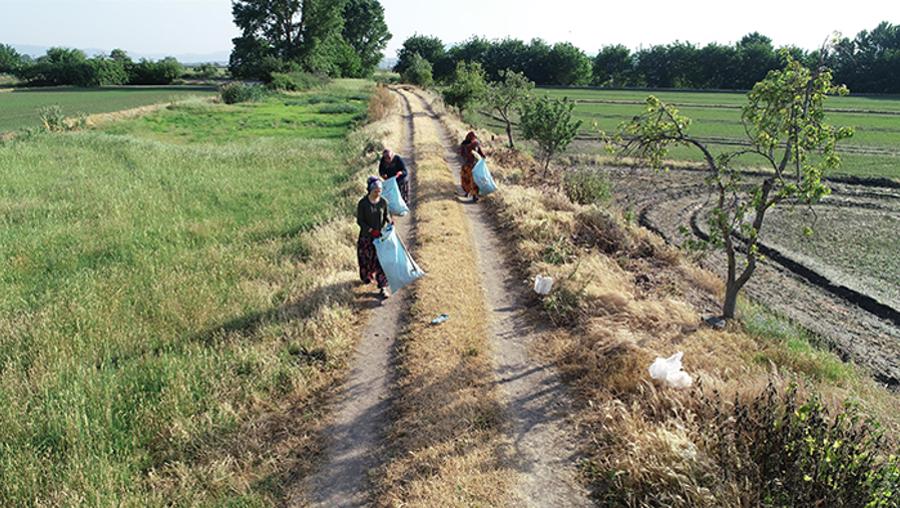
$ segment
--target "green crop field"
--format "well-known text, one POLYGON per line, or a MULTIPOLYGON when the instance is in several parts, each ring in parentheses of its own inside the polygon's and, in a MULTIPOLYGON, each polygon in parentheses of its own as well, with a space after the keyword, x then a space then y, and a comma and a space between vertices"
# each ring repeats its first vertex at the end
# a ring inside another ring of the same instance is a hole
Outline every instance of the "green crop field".
MULTIPOLYGON (((593 145, 588 141, 602 130, 611 134, 622 124, 642 112, 643 101, 651 94, 677 107, 680 112, 693 120, 689 131, 694 135, 708 140, 714 152, 735 148, 729 144, 746 140, 741 122, 741 107, 746 101, 745 94, 735 93, 662 91, 658 92, 634 91, 615 91, 580 89, 539 89, 537 93, 559 98, 566 97, 576 101, 575 117, 583 121, 579 136, 582 141, 573 145, 571 151, 598 151, 602 147, 593 145)), ((855 130, 854 136, 841 144, 843 164, 839 174, 900 178, 900 96, 872 97, 830 97, 827 102, 827 120, 835 126, 852 126, 855 130)), ((671 154, 674 159, 701 161, 703 156, 695 150, 676 148, 671 154)), ((498 132, 503 132, 501 124, 493 119, 480 116, 479 120, 498 132)), ((759 163, 750 157, 745 157, 740 160, 749 166, 759 163)))
POLYGON ((216 94, 214 89, 207 87, 123 87, 92 89, 72 88, 18 89, 0 93, 0 132, 39 126, 38 108, 59 105, 67 116, 74 116, 81 113, 90 114, 114 112, 154 104, 168 102, 193 96, 208 97, 216 94))
POLYGON ((317 274, 298 271, 298 261, 307 253, 302 234, 348 207, 341 191, 353 169, 347 161, 361 153, 363 141, 347 135, 365 114, 370 83, 346 80, 314 93, 271 97, 262 102, 229 106, 195 101, 102 129, 58 134, 35 133, 0 143, 0 364, 0 506, 58 505, 145 506, 216 504, 228 498, 239 506, 265 506, 264 497, 238 497, 228 488, 227 466, 212 454, 243 425, 247 407, 275 401, 318 372, 295 359, 276 339, 286 334, 284 321, 260 319, 279 310, 294 289, 314 287, 317 274))

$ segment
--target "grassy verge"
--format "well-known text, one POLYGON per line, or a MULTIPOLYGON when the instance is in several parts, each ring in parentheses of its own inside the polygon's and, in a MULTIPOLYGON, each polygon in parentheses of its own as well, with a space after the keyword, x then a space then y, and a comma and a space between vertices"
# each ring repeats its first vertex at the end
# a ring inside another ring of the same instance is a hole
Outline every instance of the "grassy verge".
POLYGON ((470 230, 460 202, 456 201, 452 176, 442 157, 443 150, 432 124, 416 119, 417 202, 416 217, 417 260, 428 275, 414 286, 408 328, 400 339, 396 393, 396 417, 389 434, 393 450, 391 459, 381 473, 379 504, 395 506, 496 506, 501 504, 510 477, 501 460, 500 411, 496 397, 488 348, 486 315, 470 230), (450 314, 450 320, 439 326, 429 325, 431 319, 442 313, 450 314))
MULTIPOLYGON (((275 134, 279 122, 305 114, 292 101, 313 102, 309 95, 285 97, 248 111, 258 121, 269 120, 273 135, 260 139, 257 128, 237 129, 219 137, 218 128, 234 119, 231 107, 206 105, 179 107, 98 131, 33 136, 0 144, 0 255, 7 264, 0 283, 0 505, 52 505, 271 505, 279 499, 285 482, 309 466, 304 456, 318 446, 313 437, 325 391, 343 367, 356 335, 352 287, 355 279, 354 221, 346 215, 361 186, 347 180, 374 156, 373 140, 385 136, 389 126, 379 122, 347 137, 352 123, 344 122, 340 136, 329 123, 317 137, 311 127, 298 136, 275 134), (203 136, 185 140, 181 133, 189 119, 203 136), (197 119, 185 113, 195 107, 204 109, 197 119)), ((358 99, 357 114, 365 114, 366 102, 358 99)), ((336 104, 349 92, 335 89, 336 104)))
POLYGON ((497 148, 491 157, 495 174, 503 183, 502 191, 485 199, 516 248, 523 271, 531 275, 551 275, 557 280, 555 291, 541 301, 543 315, 557 324, 556 336, 536 352, 557 363, 582 406, 574 419, 591 437, 585 441, 583 471, 599 503, 605 506, 695 506, 827 504, 890 506, 900 481, 897 466, 898 397, 875 384, 864 372, 842 362, 834 354, 816 349, 802 331, 755 306, 743 307, 743 321, 718 332, 701 325, 700 310, 721 297, 721 285, 714 276, 698 269, 656 237, 622 219, 622 214, 599 199, 593 204, 576 205, 552 183, 527 181, 529 158, 497 148), (681 392, 650 381, 647 368, 656 356, 667 356, 683 350, 685 370, 695 377, 696 387, 681 392))

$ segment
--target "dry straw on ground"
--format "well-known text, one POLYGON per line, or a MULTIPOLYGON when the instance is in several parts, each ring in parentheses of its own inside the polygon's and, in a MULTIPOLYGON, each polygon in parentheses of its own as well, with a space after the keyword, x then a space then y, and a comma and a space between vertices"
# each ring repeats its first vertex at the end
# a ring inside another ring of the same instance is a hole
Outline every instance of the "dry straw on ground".
POLYGON ((500 506, 509 482, 500 456, 501 440, 498 430, 501 416, 492 378, 487 336, 486 312, 469 228, 461 204, 455 198, 454 182, 442 156, 442 148, 436 133, 427 122, 416 120, 417 204, 416 258, 428 275, 411 289, 414 296, 407 329, 400 339, 396 391, 396 418, 389 435, 393 448, 391 460, 381 473, 379 504, 395 506, 500 506), (440 326, 430 325, 431 319, 443 313, 451 318, 440 326))
MULTIPOLYGON (((701 326, 701 315, 716 312, 723 285, 713 274, 699 268, 648 231, 625 222, 614 208, 575 205, 545 182, 532 180, 528 186, 520 184, 534 177, 528 157, 498 147, 488 151, 494 173, 503 189, 485 200, 514 249, 516 260, 527 275, 552 275, 557 281, 556 290, 543 301, 543 314, 560 324, 559 332, 536 353, 558 364, 577 395, 582 407, 575 420, 592 435, 584 447, 584 472, 602 503, 616 505, 721 506, 753 501, 754 490, 737 478, 722 474, 721 466, 702 445, 707 436, 698 415, 709 414, 698 394, 719 393, 725 401, 751 401, 771 383, 782 387, 792 380, 800 383, 802 392, 819 392, 828 407, 836 410, 848 396, 858 400, 865 414, 877 416, 895 438, 900 424, 896 410, 898 397, 876 386, 865 374, 846 366, 837 380, 830 380, 821 372, 840 360, 824 358, 829 353, 792 351, 787 343, 747 334, 738 323, 721 332, 701 326), (677 351, 685 351, 685 368, 702 385, 700 391, 674 391, 652 383, 646 371, 655 356, 668 356, 677 351)), ((446 121, 459 134, 468 128, 449 116, 446 121)), ((481 133, 481 139, 491 139, 490 133, 481 133)))

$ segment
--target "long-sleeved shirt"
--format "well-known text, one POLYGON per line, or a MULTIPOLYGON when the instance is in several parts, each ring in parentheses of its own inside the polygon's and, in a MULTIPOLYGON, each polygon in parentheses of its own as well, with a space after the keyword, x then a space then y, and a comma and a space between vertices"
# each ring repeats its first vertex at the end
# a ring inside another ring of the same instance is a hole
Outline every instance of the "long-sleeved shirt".
POLYGON ((469 143, 464 141, 460 147, 460 154, 464 159, 466 165, 474 165, 476 162, 475 153, 478 153, 483 159, 485 156, 482 150, 480 142, 476 139, 469 143))
POLYGON ((383 157, 380 159, 379 170, 379 174, 382 178, 387 179, 394 177, 397 173, 402 171, 405 175, 398 177, 398 181, 404 180, 408 174, 408 171, 404 161, 399 155, 395 155, 389 162, 385 161, 383 157))
POLYGON ((357 222, 360 227, 360 236, 369 235, 374 230, 381 230, 386 224, 390 222, 387 202, 384 198, 380 198, 378 202, 374 204, 370 201, 368 196, 364 196, 359 202, 357 208, 357 222))

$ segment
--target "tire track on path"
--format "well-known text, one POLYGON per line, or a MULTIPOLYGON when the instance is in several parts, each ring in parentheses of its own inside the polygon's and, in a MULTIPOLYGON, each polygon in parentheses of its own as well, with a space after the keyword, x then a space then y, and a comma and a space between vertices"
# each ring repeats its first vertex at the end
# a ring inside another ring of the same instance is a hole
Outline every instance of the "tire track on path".
MULTIPOLYGON (((373 295, 366 294, 370 299, 363 303, 363 307, 371 309, 351 363, 350 373, 334 397, 334 418, 322 434, 326 442, 321 464, 313 475, 306 480, 303 494, 294 496, 290 504, 294 506, 351 507, 370 505, 372 489, 369 472, 378 466, 383 455, 385 433, 390 421, 392 366, 396 338, 402 330, 403 317, 409 305, 405 290, 380 305, 373 295)), ((410 170, 410 192, 415 204, 416 180, 415 156, 413 142, 414 128, 410 111, 404 101, 399 100, 403 111, 403 145, 400 152, 406 159, 410 170)), ((410 249, 414 248, 415 242, 413 235, 415 206, 411 204, 409 216, 395 219, 397 230, 410 249)))
MULTIPOLYGON (((566 419, 572 412, 572 405, 564 385, 551 365, 535 361, 530 352, 540 338, 541 332, 527 316, 523 291, 526 286, 503 261, 506 257, 502 240, 495 231, 485 210, 477 205, 464 207, 471 227, 489 315, 492 347, 495 353, 494 370, 506 410, 508 425, 505 430, 511 443, 508 455, 513 467, 519 472, 517 492, 513 492, 514 506, 546 507, 569 506, 591 506, 590 497, 578 481, 576 467, 576 447, 567 431, 570 426, 566 419)), ((456 139, 426 100, 416 92, 407 92, 428 114, 418 116, 432 124, 445 148, 444 159, 458 182, 461 161, 455 150, 456 139)))

